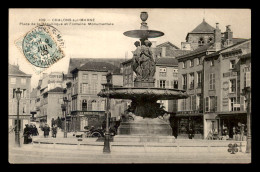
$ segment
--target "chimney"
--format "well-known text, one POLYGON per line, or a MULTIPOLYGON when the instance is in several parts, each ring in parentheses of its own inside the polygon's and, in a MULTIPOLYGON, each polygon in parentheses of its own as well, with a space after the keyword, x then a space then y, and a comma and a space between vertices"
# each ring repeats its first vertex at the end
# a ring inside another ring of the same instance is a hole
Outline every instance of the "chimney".
POLYGON ((230 25, 227 25, 226 27, 226 31, 224 33, 224 39, 225 43, 224 43, 226 47, 231 46, 229 45, 233 45, 232 38, 233 40, 233 31, 232 33, 230 25))
POLYGON ((162 47, 162 52, 161 57, 165 57, 166 55, 166 47, 162 47))
POLYGON ((219 51, 221 48, 221 30, 219 28, 219 23, 216 23, 216 29, 214 31, 214 47, 215 51, 219 51))

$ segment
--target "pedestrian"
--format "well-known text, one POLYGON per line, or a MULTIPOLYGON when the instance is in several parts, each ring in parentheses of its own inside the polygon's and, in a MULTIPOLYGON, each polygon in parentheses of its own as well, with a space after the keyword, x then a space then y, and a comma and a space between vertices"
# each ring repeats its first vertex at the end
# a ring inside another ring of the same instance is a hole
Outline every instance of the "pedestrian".
POLYGON ((55 139, 56 138, 57 130, 57 128, 56 123, 52 128, 52 135, 55 139))
POLYGON ((44 137, 47 138, 49 136, 50 128, 48 125, 49 124, 45 124, 44 128, 43 126, 44 137))
POLYGON ((33 136, 38 136, 39 135, 37 127, 34 125, 33 126, 33 136))
POLYGON ((30 135, 31 135, 30 129, 28 124, 24 125, 26 126, 24 129, 23 138, 24 136, 24 144, 27 144, 32 142, 31 139, 30 135))

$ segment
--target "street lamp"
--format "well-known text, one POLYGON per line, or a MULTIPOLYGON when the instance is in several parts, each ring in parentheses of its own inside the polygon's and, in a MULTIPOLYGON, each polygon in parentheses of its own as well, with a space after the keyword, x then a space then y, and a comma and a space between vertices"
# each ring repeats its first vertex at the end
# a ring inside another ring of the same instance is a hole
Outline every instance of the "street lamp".
POLYGON ((20 91, 20 88, 17 88, 16 92, 15 90, 17 101, 17 120, 16 125, 15 136, 15 140, 18 146, 20 147, 20 133, 19 118, 19 102, 21 98, 21 95, 22 91, 20 91))
POLYGON ((109 88, 111 84, 109 83, 103 85, 105 86, 107 92, 106 107, 106 128, 104 142, 104 146, 103 151, 104 153, 108 153, 112 152, 110 150, 110 144, 109 139, 110 135, 109 130, 109 88))
POLYGON ((64 138, 67 138, 66 124, 66 103, 65 105, 66 101, 66 97, 63 97, 63 102, 65 103, 61 105, 62 111, 64 116, 64 120, 65 124, 64 125, 64 138))
POLYGON ((246 97, 247 109, 247 140, 246 153, 250 153, 251 151, 251 119, 250 104, 250 99, 251 89, 250 87, 246 87, 243 89, 243 93, 246 97))

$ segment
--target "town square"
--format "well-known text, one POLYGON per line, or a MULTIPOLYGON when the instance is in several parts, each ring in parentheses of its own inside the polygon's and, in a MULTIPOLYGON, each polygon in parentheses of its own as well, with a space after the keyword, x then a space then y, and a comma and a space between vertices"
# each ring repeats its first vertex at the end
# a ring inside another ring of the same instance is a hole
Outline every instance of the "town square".
POLYGON ((8 78, 8 162, 14 164, 102 163, 111 163, 115 164, 126 163, 222 163, 246 164, 251 163, 251 15, 250 9, 177 9, 138 8, 130 9, 9 9, 9 55, 8 78))

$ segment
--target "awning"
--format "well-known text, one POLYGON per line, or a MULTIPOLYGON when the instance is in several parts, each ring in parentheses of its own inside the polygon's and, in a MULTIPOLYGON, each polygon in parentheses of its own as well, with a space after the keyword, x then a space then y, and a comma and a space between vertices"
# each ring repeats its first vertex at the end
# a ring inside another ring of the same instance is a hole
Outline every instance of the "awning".
POLYGON ((244 111, 239 111, 235 112, 222 112, 217 115, 218 117, 223 118, 228 118, 232 117, 236 118, 237 117, 245 116, 248 114, 244 111))

